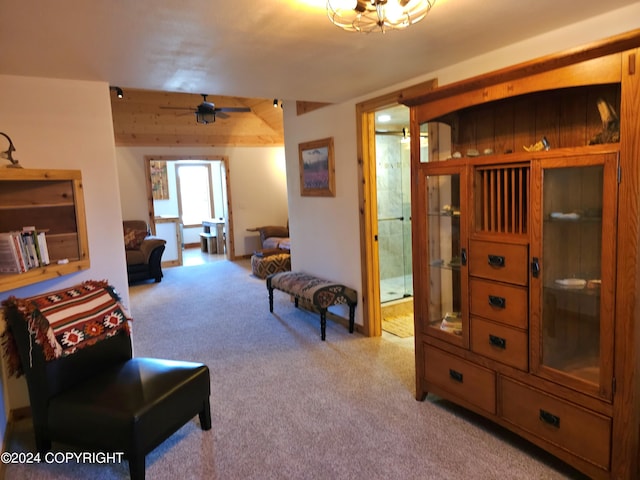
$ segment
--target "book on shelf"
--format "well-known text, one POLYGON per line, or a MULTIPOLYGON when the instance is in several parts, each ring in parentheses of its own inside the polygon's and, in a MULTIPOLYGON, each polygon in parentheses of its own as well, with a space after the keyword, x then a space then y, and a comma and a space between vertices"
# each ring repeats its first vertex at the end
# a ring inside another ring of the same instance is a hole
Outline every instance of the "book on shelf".
POLYGON ((22 230, 22 234, 26 241, 34 266, 42 266, 50 264, 45 231, 37 231, 35 226, 25 226, 22 230))
POLYGON ((20 264, 21 272, 26 272, 29 268, 29 264, 27 260, 27 255, 25 246, 20 232, 10 232, 11 237, 13 240, 16 250, 16 254, 20 264))
POLYGON ((8 232, 0 233, 0 273, 19 273, 22 271, 16 248, 12 234, 8 232))
POLYGON ((46 239, 46 235, 44 231, 40 231, 37 235, 37 243, 39 251, 41 263, 43 265, 49 265, 50 261, 47 243, 46 239))
POLYGON ((50 263, 45 231, 36 231, 35 227, 24 227, 22 231, 18 231, 4 232, 0 233, 0 273, 22 273, 34 268, 47 265, 50 263))
POLYGON ((28 269, 39 267, 38 252, 36 251, 35 230, 31 231, 23 231, 21 235, 23 243, 25 248, 26 254, 26 258, 28 265, 28 269))

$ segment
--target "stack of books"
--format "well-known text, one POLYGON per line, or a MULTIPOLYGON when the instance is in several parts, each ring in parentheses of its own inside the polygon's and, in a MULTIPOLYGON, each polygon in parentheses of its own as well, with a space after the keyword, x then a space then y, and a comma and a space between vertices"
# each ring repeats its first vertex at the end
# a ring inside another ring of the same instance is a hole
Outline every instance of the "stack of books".
POLYGON ((22 273, 32 269, 48 265, 50 262, 45 231, 37 231, 34 226, 23 227, 22 231, 16 231, 0 233, 0 273, 22 273))

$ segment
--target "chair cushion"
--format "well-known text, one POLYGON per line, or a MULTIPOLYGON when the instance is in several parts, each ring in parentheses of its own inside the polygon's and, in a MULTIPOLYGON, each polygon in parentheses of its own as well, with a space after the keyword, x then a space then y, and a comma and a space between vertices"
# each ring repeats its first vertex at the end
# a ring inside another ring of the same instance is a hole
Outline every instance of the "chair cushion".
POLYGON ((127 265, 137 265, 146 263, 146 257, 142 250, 126 250, 125 252, 127 265))
POLYGON ((203 399, 210 395, 209 367, 200 363, 144 358, 134 358, 90 378, 84 382, 52 398, 49 405, 48 426, 54 437, 72 443, 74 439, 82 438, 85 445, 108 449, 130 450, 134 447, 148 450, 155 447, 169 434, 201 411, 203 407, 203 399))
POLYGON ((126 227, 124 227, 124 241, 126 250, 135 250, 139 249, 142 243, 147 235, 147 231, 143 230, 126 227))

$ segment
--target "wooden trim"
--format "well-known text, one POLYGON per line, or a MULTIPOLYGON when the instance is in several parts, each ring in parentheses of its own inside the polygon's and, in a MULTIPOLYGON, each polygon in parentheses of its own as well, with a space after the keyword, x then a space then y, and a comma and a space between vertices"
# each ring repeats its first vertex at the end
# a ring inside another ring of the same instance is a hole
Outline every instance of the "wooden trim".
POLYGON ((407 96, 400 102, 410 106, 418 105, 476 90, 480 90, 492 85, 503 83, 538 74, 623 51, 640 46, 640 28, 626 33, 595 42, 584 46, 545 56, 488 73, 442 86, 431 91, 423 93, 417 92, 411 92, 412 96, 407 96))
POLYGON ((463 93, 449 97, 435 99, 426 104, 417 107, 419 123, 462 109, 516 96, 538 92, 587 85, 620 83, 621 75, 621 58, 619 53, 604 57, 588 60, 578 64, 565 66, 551 71, 547 71, 518 80, 486 85, 481 88, 471 88, 463 93))
MULTIPOLYGON (((640 235, 640 220, 638 216, 640 209, 640 81, 639 69, 640 48, 623 53, 623 63, 629 62, 623 70, 621 107, 620 118, 625 120, 620 122, 620 155, 621 177, 618 200, 618 212, 625 212, 624 220, 617 223, 617 248, 615 324, 615 348, 627 354, 623 361, 616 361, 614 372, 616 391, 614 395, 614 412, 612 436, 621 447, 612 449, 611 468, 611 478, 640 478, 640 419, 640 302, 640 235)), ((622 358, 617 354, 617 360, 622 358)))
POLYGON ((402 103, 405 98, 422 95, 431 90, 437 86, 437 80, 434 79, 361 102, 356 105, 358 184, 362 286, 363 335, 368 336, 378 336, 382 334, 381 321, 378 248, 375 238, 377 231, 376 173, 375 162, 375 129, 374 112, 381 109, 402 103))
POLYGON ((150 161, 182 161, 186 160, 213 161, 221 161, 223 165, 223 173, 226 187, 227 215, 227 224, 225 225, 227 233, 226 237, 227 247, 227 255, 230 260, 236 260, 235 249, 235 244, 233 224, 232 196, 230 185, 230 175, 229 158, 225 155, 149 155, 144 157, 145 167, 145 178, 147 194, 148 214, 148 220, 151 230, 155 235, 155 213, 153 204, 151 180, 150 177, 150 161))
POLYGON ((296 112, 297 116, 299 116, 321 108, 330 105, 332 103, 320 102, 300 101, 296 101, 296 112))

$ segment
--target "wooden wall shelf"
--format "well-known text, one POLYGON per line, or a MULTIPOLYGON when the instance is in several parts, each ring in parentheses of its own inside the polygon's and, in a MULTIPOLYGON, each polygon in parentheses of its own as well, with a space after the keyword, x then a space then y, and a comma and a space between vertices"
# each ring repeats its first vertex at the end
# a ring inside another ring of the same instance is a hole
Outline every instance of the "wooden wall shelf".
POLYGON ((21 231, 24 226, 35 226, 37 231, 44 231, 46 235, 50 261, 49 265, 33 268, 24 273, 10 274, 0 274, 0 293, 90 268, 90 265, 81 172, 73 170, 44 170, 13 168, 2 168, 0 172, 0 232, 21 231))

